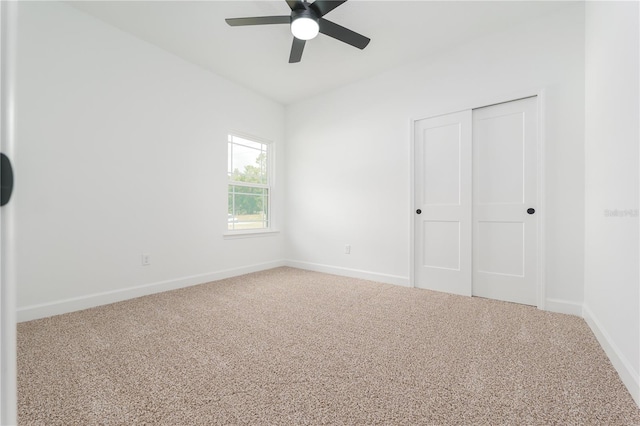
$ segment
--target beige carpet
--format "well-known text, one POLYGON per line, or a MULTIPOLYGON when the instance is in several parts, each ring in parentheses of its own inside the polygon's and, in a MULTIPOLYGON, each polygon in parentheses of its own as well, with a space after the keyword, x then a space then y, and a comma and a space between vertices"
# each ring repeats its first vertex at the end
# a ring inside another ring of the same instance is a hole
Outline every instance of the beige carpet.
POLYGON ((520 305, 407 288, 287 268, 276 269, 55 317, 18 324, 19 422, 24 425, 127 425, 294 424, 515 425, 640 425, 640 412, 582 318, 550 313, 520 305))

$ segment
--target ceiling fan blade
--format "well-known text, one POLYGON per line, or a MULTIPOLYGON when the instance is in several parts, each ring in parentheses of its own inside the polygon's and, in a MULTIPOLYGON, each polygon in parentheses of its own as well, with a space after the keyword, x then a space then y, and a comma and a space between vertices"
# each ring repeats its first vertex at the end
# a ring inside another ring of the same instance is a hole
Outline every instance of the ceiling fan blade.
POLYGON ((305 40, 301 40, 294 37, 290 55, 289 62, 290 63, 295 63, 300 62, 306 41, 305 40))
POLYGON ((296 10, 300 5, 302 3, 301 0, 285 0, 289 6, 291 10, 296 10))
POLYGON ((265 25, 272 24, 290 24, 291 20, 291 17, 287 15, 288 16, 274 16, 258 17, 236 18, 229 18, 225 19, 228 25, 233 26, 265 25))
POLYGON ((364 49, 370 41, 370 39, 344 27, 320 17, 319 24, 319 31, 324 34, 351 45, 360 49, 364 49))
POLYGON ((336 1, 330 0, 317 0, 309 6, 318 14, 318 17, 322 17, 331 11, 347 1, 347 0, 336 1))

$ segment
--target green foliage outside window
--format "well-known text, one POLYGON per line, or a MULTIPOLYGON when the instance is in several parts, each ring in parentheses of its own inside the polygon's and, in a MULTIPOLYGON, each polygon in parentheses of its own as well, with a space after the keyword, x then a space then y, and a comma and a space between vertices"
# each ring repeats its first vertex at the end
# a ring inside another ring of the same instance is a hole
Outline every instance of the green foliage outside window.
MULTIPOLYGON (((268 190, 264 188, 229 184, 229 213, 233 215, 235 206, 235 215, 257 214, 265 211, 268 194, 268 190)), ((264 184, 266 183, 266 153, 261 153, 256 160, 256 166, 252 165, 246 165, 243 171, 235 169, 231 176, 231 181, 240 183, 241 182, 264 184)))

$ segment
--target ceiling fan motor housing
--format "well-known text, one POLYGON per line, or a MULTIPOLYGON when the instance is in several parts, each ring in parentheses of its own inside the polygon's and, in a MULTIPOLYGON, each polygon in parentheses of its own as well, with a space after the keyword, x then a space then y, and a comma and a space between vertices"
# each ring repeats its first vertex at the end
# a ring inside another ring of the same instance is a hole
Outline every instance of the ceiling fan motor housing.
POLYGON ((319 21, 319 18, 315 12, 310 8, 306 9, 303 9, 293 10, 291 14, 292 21, 293 21, 300 18, 306 18, 311 19, 317 22, 319 21))

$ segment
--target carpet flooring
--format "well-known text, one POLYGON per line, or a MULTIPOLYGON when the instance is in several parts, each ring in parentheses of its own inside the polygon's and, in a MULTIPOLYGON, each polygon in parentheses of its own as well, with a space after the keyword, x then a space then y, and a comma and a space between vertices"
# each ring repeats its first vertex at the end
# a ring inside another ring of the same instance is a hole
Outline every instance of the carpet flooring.
POLYGON ((200 425, 235 424, 268 425, 372 424, 403 425, 640 425, 640 412, 585 322, 577 317, 546 312, 521 305, 408 288, 288 268, 280 268, 30 322, 18 324, 18 408, 20 425, 200 425))

